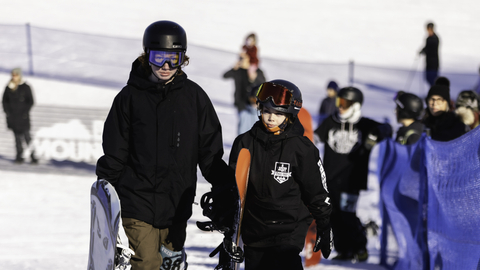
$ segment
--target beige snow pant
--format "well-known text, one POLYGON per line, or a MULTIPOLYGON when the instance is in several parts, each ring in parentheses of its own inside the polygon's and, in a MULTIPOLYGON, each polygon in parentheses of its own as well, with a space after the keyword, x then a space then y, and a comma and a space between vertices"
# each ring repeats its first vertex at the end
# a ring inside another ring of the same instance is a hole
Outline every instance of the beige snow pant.
POLYGON ((159 270, 163 260, 159 251, 162 244, 169 249, 173 250, 172 244, 165 241, 168 235, 169 229, 158 229, 147 223, 133 218, 122 218, 122 223, 129 241, 129 247, 135 252, 130 261, 132 266, 131 270, 159 270))

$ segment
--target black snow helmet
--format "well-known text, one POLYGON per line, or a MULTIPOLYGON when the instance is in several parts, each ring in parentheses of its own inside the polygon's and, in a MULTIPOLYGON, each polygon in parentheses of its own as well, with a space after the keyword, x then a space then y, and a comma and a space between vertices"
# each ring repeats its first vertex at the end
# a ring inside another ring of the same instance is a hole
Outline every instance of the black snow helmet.
POLYGON ((291 114, 293 118, 296 118, 298 113, 302 107, 302 95, 300 89, 294 84, 288 81, 284 80, 277 79, 261 84, 258 89, 256 94, 257 102, 263 106, 285 113, 291 114))
POLYGON ((415 95, 415 94, 403 92, 404 91, 399 91, 394 99, 397 106, 396 108, 397 114, 397 119, 418 119, 422 113, 424 108, 422 99, 415 95))
POLYGON ((186 52, 187 48, 187 39, 185 30, 178 24, 174 22, 165 20, 163 21, 158 21, 153 23, 147 27, 144 33, 143 40, 143 48, 145 53, 147 53, 151 50, 164 50, 179 51, 186 52))
POLYGON ((337 94, 337 97, 342 98, 346 100, 352 101, 354 103, 358 102, 361 106, 363 103, 363 94, 358 88, 352 87, 345 87, 341 89, 340 89, 337 94))
POLYGON ((460 92, 457 98, 456 103, 456 107, 465 107, 470 108, 476 111, 479 110, 480 101, 478 96, 477 93, 471 90, 465 90, 460 92))

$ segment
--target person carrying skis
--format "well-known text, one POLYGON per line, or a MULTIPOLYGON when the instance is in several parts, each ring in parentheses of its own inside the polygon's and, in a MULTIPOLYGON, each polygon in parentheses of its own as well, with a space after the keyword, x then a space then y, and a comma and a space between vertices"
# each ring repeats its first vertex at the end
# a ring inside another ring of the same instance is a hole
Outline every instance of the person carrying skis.
POLYGON ((332 238, 329 218, 331 209, 325 175, 317 147, 304 135, 304 128, 296 117, 302 106, 302 97, 299 88, 289 81, 281 80, 273 80, 260 85, 256 94, 259 113, 259 119, 249 131, 237 137, 232 147, 229 163, 232 168, 236 167, 238 154, 242 148, 248 148, 251 154, 251 162, 241 232, 244 245, 245 270, 265 269, 290 270, 303 269, 300 253, 303 248, 308 227, 314 218, 317 225, 317 238, 314 251, 321 250, 326 259, 331 252, 332 238))
POLYGON ((187 221, 192 214, 192 204, 194 200, 197 176, 196 169, 198 165, 203 175, 215 188, 230 187, 235 185, 233 170, 222 160, 223 148, 221 125, 210 99, 200 86, 188 79, 181 67, 189 64, 189 58, 186 54, 187 39, 185 30, 175 22, 167 21, 157 21, 146 27, 143 38, 143 54, 134 61, 127 84, 116 96, 104 125, 103 136, 103 145, 104 155, 98 159, 96 171, 98 178, 108 180, 115 188, 121 201, 122 221, 131 248, 135 253, 131 260, 132 270, 145 270, 171 269, 172 265, 179 269, 187 269, 186 257, 184 249, 187 221))
POLYGON ((425 127, 421 121, 420 117, 423 111, 423 101, 417 96, 411 93, 408 93, 403 91, 399 91, 394 99, 396 105, 395 114, 396 112, 397 121, 403 125, 399 128, 396 135, 396 142, 397 142, 403 145, 410 145, 416 143, 420 139, 425 127))
POLYGON ((392 136, 392 127, 388 124, 382 124, 368 118, 362 117, 361 108, 363 101, 363 93, 356 87, 346 87, 339 90, 337 97, 338 112, 330 116, 316 129, 315 133, 321 141, 325 143, 324 152, 324 162, 328 185, 332 202, 331 224, 334 236, 334 244, 337 255, 333 260, 353 260, 364 261, 368 259, 368 252, 366 248, 367 240, 365 233, 365 229, 356 214, 356 207, 360 191, 367 189, 369 159, 372 147, 384 138, 392 136))

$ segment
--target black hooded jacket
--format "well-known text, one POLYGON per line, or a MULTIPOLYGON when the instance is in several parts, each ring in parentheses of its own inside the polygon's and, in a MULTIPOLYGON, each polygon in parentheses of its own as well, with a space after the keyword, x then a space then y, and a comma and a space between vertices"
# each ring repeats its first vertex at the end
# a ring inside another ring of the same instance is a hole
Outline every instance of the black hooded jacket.
POLYGON ((196 171, 198 164, 205 178, 213 184, 221 184, 233 178, 233 172, 222 159, 223 149, 221 126, 211 101, 202 88, 187 78, 186 74, 180 73, 169 84, 150 82, 138 59, 133 63, 128 83, 116 96, 104 125, 103 140, 104 155, 97 162, 97 175, 113 184, 120 197, 122 212, 122 217, 133 218, 149 223, 158 228, 165 228, 175 223, 186 222, 191 215, 197 180, 196 171))
POLYGON ((30 87, 27 83, 19 83, 17 90, 12 90, 8 85, 5 89, 2 101, 3 107, 6 117, 7 127, 16 133, 22 133, 30 130, 30 111, 34 104, 34 101, 32 91, 30 87))
POLYGON ((246 203, 242 227, 242 238, 245 244, 256 247, 266 247, 281 244, 291 244, 302 250, 309 225, 314 217, 318 228, 323 228, 328 225, 331 208, 327 198, 326 180, 318 150, 308 138, 303 136, 304 129, 298 120, 292 125, 288 125, 285 131, 279 135, 267 132, 263 124, 259 120, 251 130, 237 137, 233 145, 229 165, 236 168, 238 154, 242 148, 249 148, 252 157, 246 199, 246 203))

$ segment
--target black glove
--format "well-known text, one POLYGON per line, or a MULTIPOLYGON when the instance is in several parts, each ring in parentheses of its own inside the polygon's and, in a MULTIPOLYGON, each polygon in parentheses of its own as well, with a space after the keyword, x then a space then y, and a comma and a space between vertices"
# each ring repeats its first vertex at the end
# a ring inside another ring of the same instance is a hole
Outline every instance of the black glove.
POLYGON ((330 254, 333 247, 333 234, 331 229, 329 225, 327 228, 323 228, 321 229, 317 228, 317 235, 314 248, 313 249, 314 252, 318 252, 320 249, 322 253, 324 258, 328 258, 330 254))
POLYGON ((200 204, 203 210, 203 215, 210 218, 211 222, 197 222, 198 227, 203 230, 217 230, 222 233, 226 233, 233 227, 235 215, 239 210, 239 198, 236 186, 228 185, 223 186, 214 186, 211 192, 207 192, 202 196, 200 204))

